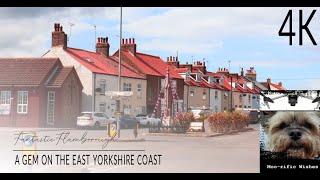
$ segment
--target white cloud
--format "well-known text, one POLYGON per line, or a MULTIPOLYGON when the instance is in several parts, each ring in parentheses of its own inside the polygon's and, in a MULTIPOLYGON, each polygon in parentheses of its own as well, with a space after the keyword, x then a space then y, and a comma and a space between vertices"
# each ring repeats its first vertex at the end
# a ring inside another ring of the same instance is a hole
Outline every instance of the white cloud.
MULTIPOLYGON (((223 47, 225 38, 244 37, 257 37, 267 40, 277 40, 282 43, 288 43, 288 37, 279 38, 277 34, 282 23, 289 8, 199 8, 136 8, 124 7, 123 12, 124 24, 123 28, 125 32, 136 37, 140 50, 157 51, 162 51, 171 53, 177 50, 181 53, 192 54, 199 56, 209 54, 223 47)), ((87 36, 82 32, 94 29, 92 24, 99 23, 98 32, 107 32, 113 31, 117 34, 119 15, 119 7, 109 8, 0 8, 0 26, 4 28, 0 28, 0 56, 40 56, 44 51, 45 45, 50 43, 50 35, 54 22, 60 22, 64 27, 65 32, 69 33, 68 23, 71 22, 75 24, 71 31, 74 36, 87 36), (114 22, 112 25, 108 24, 100 24, 104 20, 110 20, 114 22)), ((313 31, 320 32, 320 23, 314 23, 313 31)), ((297 20, 297 12, 295 15, 295 25, 297 20)), ((307 16, 310 9, 304 14, 307 16)), ((314 19, 319 18, 317 14, 314 19)))

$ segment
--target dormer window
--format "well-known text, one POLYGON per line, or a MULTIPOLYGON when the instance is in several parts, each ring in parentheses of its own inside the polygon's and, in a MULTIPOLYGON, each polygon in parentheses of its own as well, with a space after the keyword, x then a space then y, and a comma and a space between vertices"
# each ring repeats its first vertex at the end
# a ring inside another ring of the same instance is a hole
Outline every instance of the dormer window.
POLYGON ((196 74, 196 81, 201 81, 201 75, 200 74, 196 74))

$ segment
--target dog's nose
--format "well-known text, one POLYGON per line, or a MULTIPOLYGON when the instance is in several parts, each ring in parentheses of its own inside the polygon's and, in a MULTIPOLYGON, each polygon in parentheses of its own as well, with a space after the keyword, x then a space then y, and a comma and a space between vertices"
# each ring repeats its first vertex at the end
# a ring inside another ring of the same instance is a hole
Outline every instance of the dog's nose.
POLYGON ((301 132, 297 130, 294 130, 290 132, 289 135, 291 139, 296 141, 297 140, 301 139, 302 133, 301 132))

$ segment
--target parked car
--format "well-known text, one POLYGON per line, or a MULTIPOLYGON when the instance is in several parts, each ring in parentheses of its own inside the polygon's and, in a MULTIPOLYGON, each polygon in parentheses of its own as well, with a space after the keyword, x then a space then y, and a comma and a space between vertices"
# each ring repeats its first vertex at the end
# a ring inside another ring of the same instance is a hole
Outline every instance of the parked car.
POLYGON ((148 125, 146 126, 153 125, 159 125, 157 124, 161 123, 161 119, 149 116, 145 115, 147 116, 142 116, 143 115, 139 116, 136 116, 136 118, 140 124, 145 126, 148 125))
POLYGON ((120 120, 120 128, 123 129, 130 129, 135 127, 137 123, 138 122, 136 118, 125 115, 121 117, 120 120))
POLYGON ((105 113, 99 112, 83 112, 82 111, 81 116, 77 117, 77 126, 80 127, 93 127, 98 128, 103 126, 107 126, 108 123, 115 123, 116 121, 116 119, 114 118, 109 118, 105 113))

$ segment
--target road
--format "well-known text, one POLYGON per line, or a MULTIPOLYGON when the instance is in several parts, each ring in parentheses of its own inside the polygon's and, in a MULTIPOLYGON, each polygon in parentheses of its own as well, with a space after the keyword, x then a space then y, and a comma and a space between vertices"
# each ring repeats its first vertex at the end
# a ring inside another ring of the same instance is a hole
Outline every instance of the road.
MULTIPOLYGON (((93 152, 88 150, 96 149, 97 150, 102 149, 102 143, 69 143, 57 145, 53 143, 38 143, 35 149, 67 150, 83 150, 78 152, 73 151, 67 152, 62 151, 44 152, 38 152, 39 155, 44 154, 75 154, 79 155, 88 154, 92 155, 119 154, 133 154, 135 158, 139 155, 144 155, 151 156, 156 159, 153 155, 162 155, 156 165, 138 165, 136 160, 134 165, 96 165, 91 161, 84 165, 35 165, 31 166, 23 165, 15 165, 15 158, 17 154, 20 155, 24 152, 16 152, 12 149, 19 149, 22 145, 18 143, 14 146, 14 138, 18 136, 13 134, 18 130, 8 129, 0 129, 1 141, 3 143, 1 157, 2 161, 0 165, 1 171, 18 172, 116 172, 114 173, 123 172, 242 172, 255 173, 259 172, 259 125, 251 125, 255 130, 235 134, 213 137, 197 137, 155 136, 147 135, 145 130, 140 130, 140 134, 139 138, 143 138, 145 141, 133 142, 110 142, 105 149, 110 150, 126 150, 124 151, 101 151, 93 152)), ((62 132, 70 132, 70 137, 78 137, 83 136, 84 130, 68 130, 64 131, 60 130, 58 131, 42 131, 37 133, 38 136, 52 136, 62 132)), ((104 130, 87 131, 89 137, 104 137, 106 133, 104 130)), ((122 138, 133 139, 133 134, 132 130, 123 130, 121 133, 122 138)))

